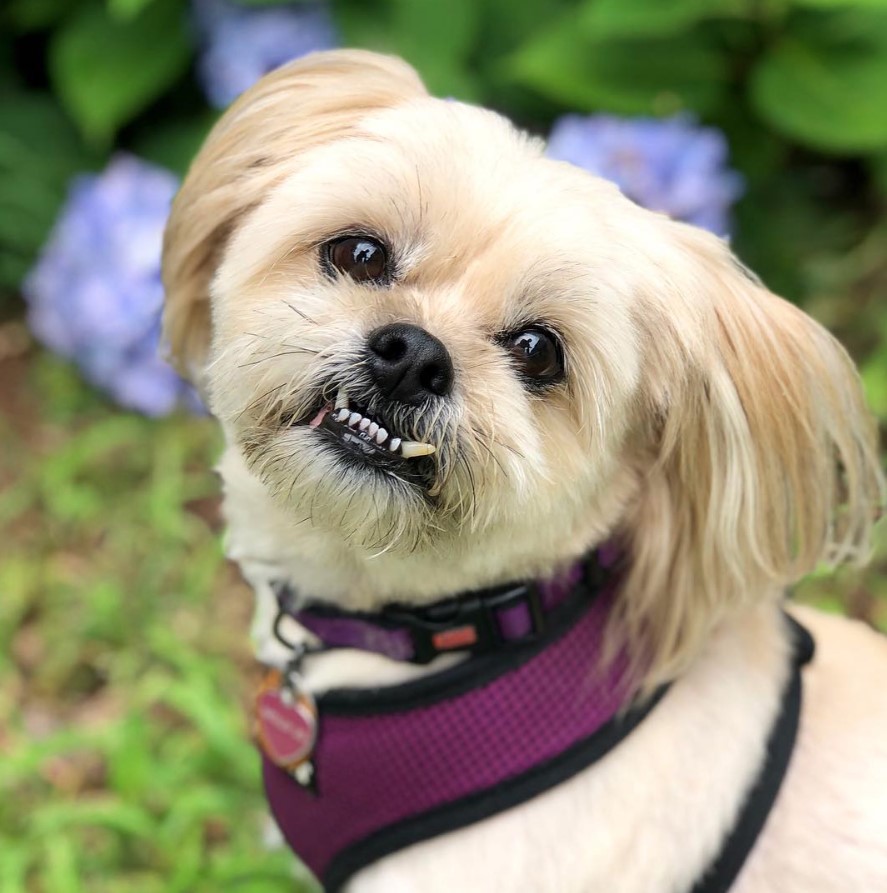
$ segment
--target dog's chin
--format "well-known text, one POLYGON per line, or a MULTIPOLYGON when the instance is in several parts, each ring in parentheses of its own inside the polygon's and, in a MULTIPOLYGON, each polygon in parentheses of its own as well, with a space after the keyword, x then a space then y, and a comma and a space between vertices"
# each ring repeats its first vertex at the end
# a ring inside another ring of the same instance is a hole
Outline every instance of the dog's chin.
MULTIPOLYGON (((340 420, 333 406, 322 404, 297 418, 285 418, 278 430, 266 438, 259 449, 244 449, 252 468, 264 482, 276 502, 299 524, 327 531, 343 540, 347 545, 365 551, 412 552, 431 541, 437 526, 435 519, 439 494, 436 460, 431 456, 406 458, 399 454, 397 435, 375 425, 372 429, 349 423, 349 416, 340 420)), ((357 412, 361 407, 350 406, 350 412, 357 412)))

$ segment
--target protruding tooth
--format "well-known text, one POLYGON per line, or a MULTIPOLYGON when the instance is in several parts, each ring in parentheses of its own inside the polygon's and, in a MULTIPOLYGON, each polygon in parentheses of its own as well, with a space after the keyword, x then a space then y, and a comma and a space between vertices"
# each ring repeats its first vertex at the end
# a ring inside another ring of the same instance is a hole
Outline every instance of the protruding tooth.
POLYGON ((346 407, 339 410, 335 417, 336 421, 343 422, 349 418, 350 413, 347 407, 346 407))
POLYGON ((395 437, 390 441, 389 448, 392 452, 396 452, 401 444, 402 441, 401 438, 395 437))
POLYGON ((426 443, 405 441, 401 445, 401 455, 405 458, 419 457, 433 454, 437 450, 434 445, 426 443))
POLYGON ((335 409, 339 410, 348 408, 348 396, 344 388, 339 388, 335 404, 335 409))
POLYGON ((355 427, 362 417, 358 412, 352 412, 348 419, 348 423, 349 427, 355 427))
POLYGON ((388 438, 388 432, 383 428, 379 428, 375 436, 376 443, 380 445, 388 438))
POLYGON ((368 432, 371 437, 375 437, 378 431, 380 426, 374 422, 369 423, 368 432))
POLYGON ((370 427, 372 423, 368 418, 364 417, 359 423, 359 427, 361 431, 366 431, 370 427))

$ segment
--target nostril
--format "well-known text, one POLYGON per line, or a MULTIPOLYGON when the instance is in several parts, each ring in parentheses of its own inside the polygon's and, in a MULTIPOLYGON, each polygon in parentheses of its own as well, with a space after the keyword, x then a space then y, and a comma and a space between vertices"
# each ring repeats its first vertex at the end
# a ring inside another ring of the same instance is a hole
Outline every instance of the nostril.
POLYGON ((444 396, 449 392, 450 377, 447 371, 441 365, 434 363, 429 363, 422 370, 420 374, 420 382, 426 389, 439 396, 444 396))
POLYGON ((368 355, 368 371, 376 385, 385 396, 404 403, 417 405, 432 396, 441 397, 447 396, 453 388, 453 367, 448 351, 442 342, 420 327, 403 323, 395 323, 380 328, 370 333, 367 339, 368 355))
POLYGON ((372 344, 372 350, 382 359, 392 363, 397 362, 403 359, 407 353, 408 347, 403 338, 393 334, 386 337, 381 338, 372 344))

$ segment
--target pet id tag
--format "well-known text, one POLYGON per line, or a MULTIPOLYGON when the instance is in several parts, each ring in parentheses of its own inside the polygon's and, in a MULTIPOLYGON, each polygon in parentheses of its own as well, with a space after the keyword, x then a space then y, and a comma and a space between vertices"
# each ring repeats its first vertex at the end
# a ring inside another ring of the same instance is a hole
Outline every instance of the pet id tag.
POLYGON ((305 765, 312 755, 317 735, 317 707, 311 695, 299 687, 289 674, 282 673, 278 670, 271 670, 265 677, 257 695, 255 704, 256 726, 256 737, 263 752, 278 767, 298 777, 305 774, 305 765))

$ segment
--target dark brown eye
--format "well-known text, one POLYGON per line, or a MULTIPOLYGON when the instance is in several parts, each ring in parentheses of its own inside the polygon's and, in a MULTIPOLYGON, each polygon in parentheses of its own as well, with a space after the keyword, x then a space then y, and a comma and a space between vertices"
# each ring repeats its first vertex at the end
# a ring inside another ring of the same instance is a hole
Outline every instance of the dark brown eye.
POLYGON ((562 352, 555 336, 541 328, 531 327, 518 333, 505 336, 501 342, 510 355, 518 371, 528 384, 535 386, 550 384, 560 379, 563 375, 564 368, 562 352))
POLYGON ((325 258, 329 267, 347 275, 357 282, 368 282, 383 284, 389 280, 388 258, 384 246, 378 241, 368 237, 348 236, 328 242, 325 247, 325 258))

